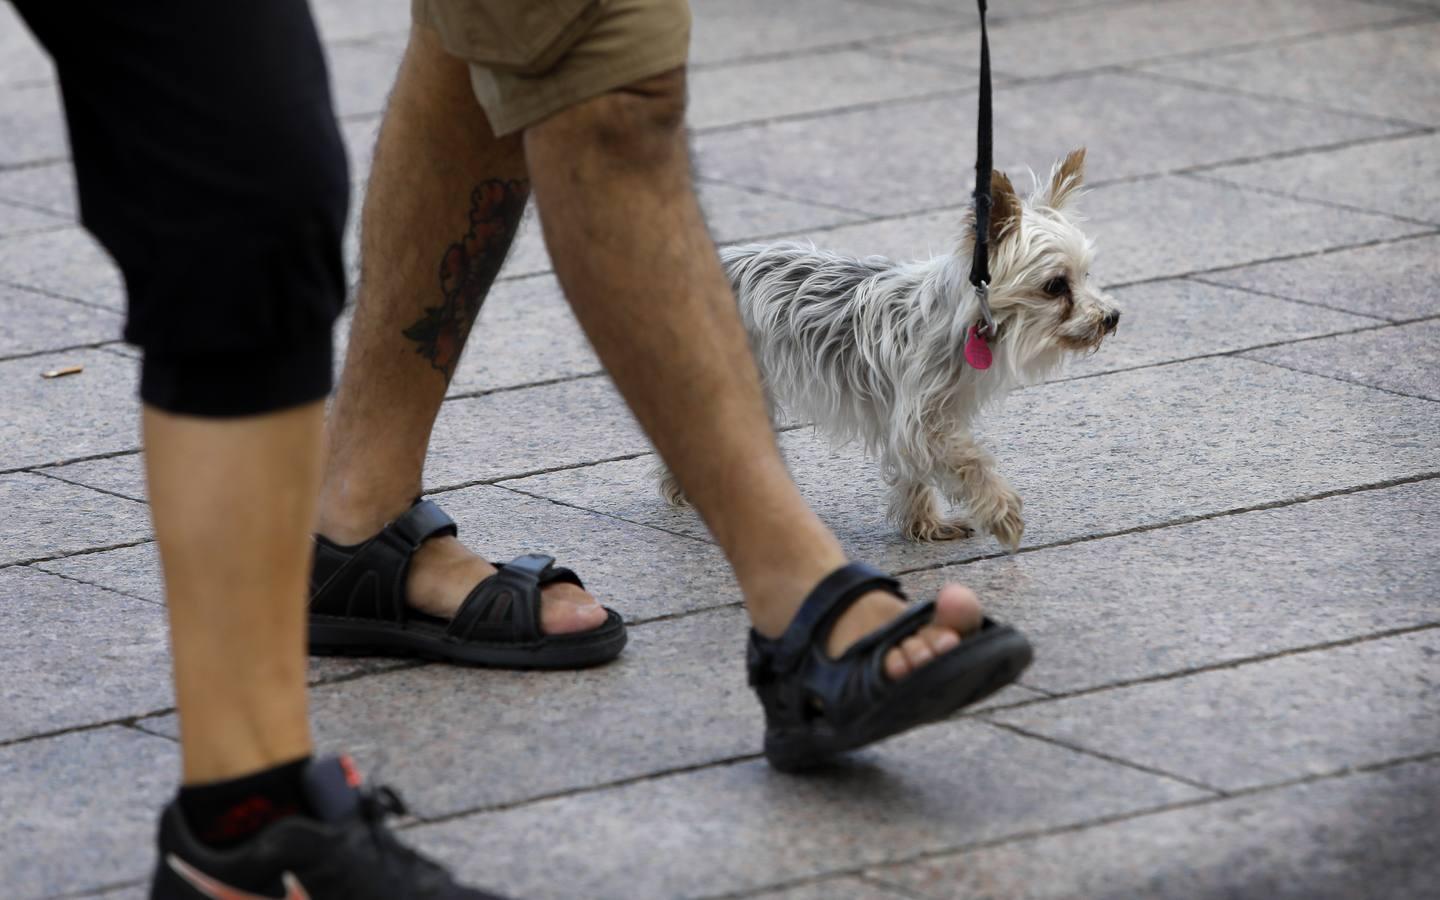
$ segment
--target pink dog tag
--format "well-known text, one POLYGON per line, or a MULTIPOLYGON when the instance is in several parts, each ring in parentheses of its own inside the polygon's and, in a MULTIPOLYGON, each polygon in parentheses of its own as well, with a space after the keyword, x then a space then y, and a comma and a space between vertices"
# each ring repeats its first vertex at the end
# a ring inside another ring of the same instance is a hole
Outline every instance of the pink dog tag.
POLYGON ((964 356, 967 363, 976 370, 987 370, 992 365, 992 354, 987 342, 979 333, 979 324, 973 324, 968 333, 964 348, 964 356))

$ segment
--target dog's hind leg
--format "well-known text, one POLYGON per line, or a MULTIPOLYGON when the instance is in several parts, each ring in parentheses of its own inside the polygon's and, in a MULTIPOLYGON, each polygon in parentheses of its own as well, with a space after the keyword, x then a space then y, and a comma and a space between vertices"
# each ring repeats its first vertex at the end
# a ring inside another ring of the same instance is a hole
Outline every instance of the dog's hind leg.
POLYGON ((675 476, 663 462, 657 462, 651 474, 656 480, 659 491, 663 499, 670 505, 676 507, 684 507, 689 505, 689 501, 675 476))
POLYGON ((964 503, 976 524, 988 531, 1006 548, 1013 551, 1018 548, 1024 531, 1021 499, 999 472, 995 458, 967 433, 950 437, 942 456, 944 467, 938 478, 943 493, 953 502, 964 503))
POLYGON ((927 483, 902 481, 891 486, 888 517, 908 539, 921 542, 955 540, 971 537, 974 530, 964 519, 947 519, 942 515, 935 490, 927 483))

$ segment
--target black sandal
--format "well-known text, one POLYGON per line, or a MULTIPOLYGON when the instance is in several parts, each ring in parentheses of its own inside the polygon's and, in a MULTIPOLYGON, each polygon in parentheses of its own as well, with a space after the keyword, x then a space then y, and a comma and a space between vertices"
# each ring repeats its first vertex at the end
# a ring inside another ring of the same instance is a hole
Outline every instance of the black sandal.
POLYGON ((456 523, 434 503, 423 499, 369 540, 354 546, 340 546, 317 534, 309 613, 309 644, 311 654, 414 656, 472 665, 512 668, 578 668, 607 662, 619 655, 628 638, 619 614, 607 608, 607 620, 597 628, 575 634, 545 635, 540 628, 541 587, 561 581, 584 587, 571 569, 553 566, 553 557, 532 553, 497 566, 497 573, 482 580, 463 601, 453 620, 420 613, 405 602, 404 592, 410 561, 422 543, 433 536, 458 534, 456 523))
POLYGON ((914 606, 890 624, 862 638, 834 660, 825 653, 825 641, 836 620, 863 594, 879 589, 905 599, 896 579, 864 564, 848 564, 830 574, 814 588, 783 635, 771 640, 751 631, 748 656, 749 679, 764 708, 766 717, 765 754, 771 765, 782 771, 798 771, 822 764, 836 755, 941 719, 1015 681, 1032 659, 1031 645, 1016 629, 984 619, 978 632, 963 637, 961 644, 894 682, 882 669, 886 653, 933 619, 934 601, 914 606))

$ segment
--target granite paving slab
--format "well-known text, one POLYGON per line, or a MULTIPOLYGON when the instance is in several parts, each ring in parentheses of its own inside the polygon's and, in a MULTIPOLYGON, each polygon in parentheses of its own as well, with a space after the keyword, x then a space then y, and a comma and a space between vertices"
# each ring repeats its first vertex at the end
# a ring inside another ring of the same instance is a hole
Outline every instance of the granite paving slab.
POLYGON ((552 275, 495 283, 450 386, 451 395, 493 390, 599 373, 603 370, 552 275))
MULTIPOLYGON (((1094 9, 1137 2, 1137 0, 1007 0, 991 7, 987 16, 989 22, 996 23, 1041 16, 1071 10, 1094 9)), ((974 4, 964 0, 902 0, 909 6, 925 7, 974 16, 974 4)), ((895 0, 862 0, 877 6, 894 6, 895 0)), ((1169 2, 1169 0, 1138 0, 1138 2, 1169 2)))
POLYGON ((1020 841, 872 872, 869 876, 894 885, 906 897, 936 900, 1058 900, 1080 897, 1102 898, 1143 897, 1168 900, 1229 897, 1293 898, 1297 900, 1350 900, 1354 898, 1419 898, 1440 882, 1440 831, 1435 830, 1432 801, 1440 790, 1440 766, 1434 759, 1139 817, 1126 821, 1020 841))
POLYGON ((801 886, 746 895, 751 900, 908 900, 907 896, 887 887, 857 877, 841 877, 814 882, 801 886))
POLYGON ((72 168, 68 160, 44 165, 0 171, 0 199, 36 208, 72 220, 77 217, 78 202, 76 197, 72 168))
POLYGON ((4 610, 5 644, 11 648, 26 648, 24 653, 9 652, 0 656, 0 742, 168 709, 173 706, 165 615, 155 605, 22 566, 0 568, 0 605, 4 610))
POLYGON ((1063 377, 1089 375, 1207 355, 1232 352, 1246 348, 1369 327, 1381 323, 1375 318, 1339 312, 1244 291, 1221 288, 1185 279, 1140 284, 1112 292, 1123 313, 1119 329, 1093 354, 1072 359, 1057 375, 1063 377))
POLYGON ((1193 177, 1184 176, 1105 186, 1093 191, 1081 201, 1081 209, 1088 217, 1086 228, 1099 247, 1095 270, 1102 283, 1113 284, 1191 273, 1420 233, 1427 229, 1385 217, 1252 192, 1193 177))
POLYGON ((373 44, 346 44, 326 48, 335 114, 340 117, 378 114, 383 110, 398 70, 402 52, 390 46, 373 44))
MULTIPOLYGON (((398 787, 417 816, 434 817, 503 804, 760 752, 763 724, 759 707, 744 679, 745 618, 738 609, 725 609, 632 628, 629 646, 617 662, 584 671, 526 672, 432 665, 376 675, 316 689, 311 696, 311 713, 319 747, 352 753, 372 779, 398 787)), ((144 723, 158 733, 174 733, 174 717, 167 716, 144 723)))
MULTIPOLYGON (((1400 132, 1404 126, 1251 97, 1242 97, 1126 73, 1098 73, 1055 82, 996 87, 994 99, 997 167, 1021 174, 1027 165, 1042 172, 1075 147, 1088 146, 1089 179, 1099 181, 1150 174, 1400 132)), ((701 174, 732 183, 773 190, 793 197, 878 213, 895 214, 966 202, 973 168, 975 94, 971 90, 962 96, 892 104, 810 120, 777 122, 700 135, 696 140, 701 174)))
POLYGON ((604 378, 586 378, 553 385, 526 388, 446 402, 440 413, 427 462, 426 483, 434 490, 649 451, 649 445, 614 388, 604 378), (553 436, 564 434, 566 440, 557 442, 553 436))
POLYGON ((0 240, 0 281, 103 307, 118 312, 124 310, 124 290, 119 270, 105 251, 88 233, 77 227, 26 235, 0 240))
MULTIPOLYGON (((1186 362, 1034 387, 1012 396, 1003 410, 985 421, 981 439, 997 455, 1001 470, 1025 501, 1026 547, 1150 526, 1383 481, 1437 472, 1434 444, 1440 439, 1440 411, 1429 401, 1407 398, 1242 359, 1222 358, 1186 362)), ((854 447, 835 450, 807 428, 785 433, 781 442, 800 489, 853 555, 894 571, 997 554, 999 546, 986 534, 955 542, 918 544, 904 540, 883 518, 885 488, 877 466, 854 447)), ((701 533, 698 517, 663 504, 650 477, 651 460, 643 458, 575 470, 559 471, 506 483, 520 490, 670 529, 701 533)))
POLYGON ((38 471, 55 478, 113 493, 141 502, 147 502, 143 457, 137 452, 42 469, 38 471))
MULTIPOLYGON (((859 220, 862 216, 851 211, 805 203, 760 191, 718 183, 701 181, 695 186, 712 238, 718 243, 730 243, 768 235, 777 235, 805 228, 822 227, 859 220)), ((548 272, 552 267, 534 204, 530 204, 501 274, 502 279, 548 272)))
POLYGON ((912 33, 957 22, 957 16, 937 10, 896 4, 879 7, 854 0, 793 0, 779 5, 762 0, 692 0, 693 19, 689 62, 698 67, 735 60, 782 54, 795 55, 819 48, 849 44, 884 36, 912 33))
POLYGON ((910 575, 906 583, 917 596, 926 596, 947 579, 969 584, 985 599, 992 614, 1023 629, 1036 647, 1036 660, 1024 676, 1025 683, 1052 693, 1067 693, 1238 661, 1400 628, 1440 624, 1434 586, 1440 581, 1440 560, 1431 548, 1440 545, 1440 478, 1043 550, 910 575))
POLYGON ((596 900, 695 897, 760 889, 769 885, 1001 837, 1205 796, 1189 786, 1004 732, 973 721, 958 721, 916 731, 861 754, 849 763, 802 779, 777 773, 760 760, 703 769, 464 818, 410 831, 408 835, 473 879, 526 898, 571 898, 582 884, 585 895, 596 900))
POLYGON ((0 421, 0 445, 6 449, 0 468, 11 469, 57 463, 74 458, 134 449, 138 446, 137 361, 101 350, 85 349, 34 356, 0 362, 0 405, 7 413, 0 421), (50 379, 41 378, 41 373, 72 365, 84 366, 82 373, 50 379))
POLYGON ((83 550, 146 540, 150 534, 148 510, 143 504, 30 473, 0 474, 0 501, 7 513, 0 521, 0 565, 73 553, 83 550))
POLYGON ((1432 235, 1265 263, 1203 275, 1203 280, 1339 308, 1360 314, 1398 321, 1440 315, 1440 237, 1432 235))
POLYGON ((1440 401, 1440 318, 1428 321, 1250 351, 1246 356, 1294 369, 1337 378, 1404 394, 1440 401))
POLYGON ((1440 679, 1433 661, 1440 653, 1440 627, 1108 691, 991 713, 996 721, 1053 739, 1231 791, 1440 751, 1440 679))
POLYGON ((53 65, 20 17, 17 10, 10 3, 0 8, 0 86, 41 83, 52 81, 54 77, 53 65))
MULTIPOLYGON (((1262 0, 1185 0, 1177 2, 1114 5, 998 24, 991 35, 992 63, 997 73, 1034 77, 1132 64, 1140 62, 1302 36, 1337 29, 1413 17, 1412 11, 1340 0, 1294 0, 1284 3, 1262 0)), ((975 57, 979 41, 975 30, 941 32, 882 45, 890 53, 946 64, 975 57)))
POLYGON ((1149 70, 1186 80, 1301 100, 1345 111, 1433 125, 1440 124, 1440 98, 1432 87, 1440 78, 1440 55, 1433 50, 1440 39, 1440 22, 1433 19, 1413 24, 1376 30, 1360 30, 1287 45, 1268 47, 1198 59, 1154 64, 1149 70))
POLYGON ((690 99, 687 119, 691 128, 702 129, 804 114, 813 114, 856 105, 891 101, 972 87, 972 78, 923 61, 888 58, 855 50, 766 59, 696 71, 688 80, 690 99))
POLYGON ((109 311, 42 294, 0 284, 0 358, 94 344, 118 338, 123 322, 122 317, 109 311))
POLYGON ((172 742, 118 726, 0 747, 0 821, 6 822, 6 839, 0 847, 0 870, 6 874, 6 897, 15 900, 29 900, 147 877, 153 864, 154 812, 170 798, 179 769, 178 751, 172 742))
POLYGON ((6 136, 0 144, 0 167, 26 165, 67 158, 69 151, 58 87, 54 84, 41 82, 0 87, 0 133, 6 136))
POLYGON ((528 552, 545 552, 579 573, 591 592, 630 621, 650 619, 740 602, 741 596, 722 553, 709 542, 672 534, 520 494, 498 487, 479 486, 431 496, 455 519, 467 544, 490 559, 503 561, 528 552))
POLYGON ((313 0, 312 11, 322 37, 326 42, 354 41, 382 35, 394 35, 408 32, 411 24, 409 5, 389 0, 313 0))
POLYGON ((1440 157, 1440 135, 1428 134, 1365 142, 1354 146, 1209 170, 1205 175, 1233 183, 1310 199, 1331 202, 1440 224, 1440 179, 1432 177, 1440 157))
POLYGON ((53 230, 68 224, 67 220, 58 216, 29 207, 6 202, 0 202, 0 238, 37 231, 53 230))

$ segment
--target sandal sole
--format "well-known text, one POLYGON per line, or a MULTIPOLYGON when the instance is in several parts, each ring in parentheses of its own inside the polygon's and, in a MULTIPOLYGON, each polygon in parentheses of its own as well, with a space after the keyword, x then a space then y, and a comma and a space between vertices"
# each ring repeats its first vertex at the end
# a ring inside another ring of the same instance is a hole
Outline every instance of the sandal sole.
POLYGON ((319 656, 376 656, 415 658, 480 667, 515 669, 576 669, 604 664, 619 656, 629 639, 623 621, 617 613, 607 609, 610 618, 598 628, 572 636, 556 636, 532 643, 491 643, 452 640, 439 632, 411 628, 401 629, 384 623, 357 621, 311 615, 309 625, 309 653, 319 656))
POLYGON ((897 683, 892 694, 843 733, 813 730, 766 731, 765 755, 770 764, 781 772, 799 772, 821 766, 841 754, 946 718, 961 709, 989 697, 1015 681, 1033 659, 1033 650, 1023 635, 1008 626, 999 626, 963 642, 961 647, 939 657, 897 683))

